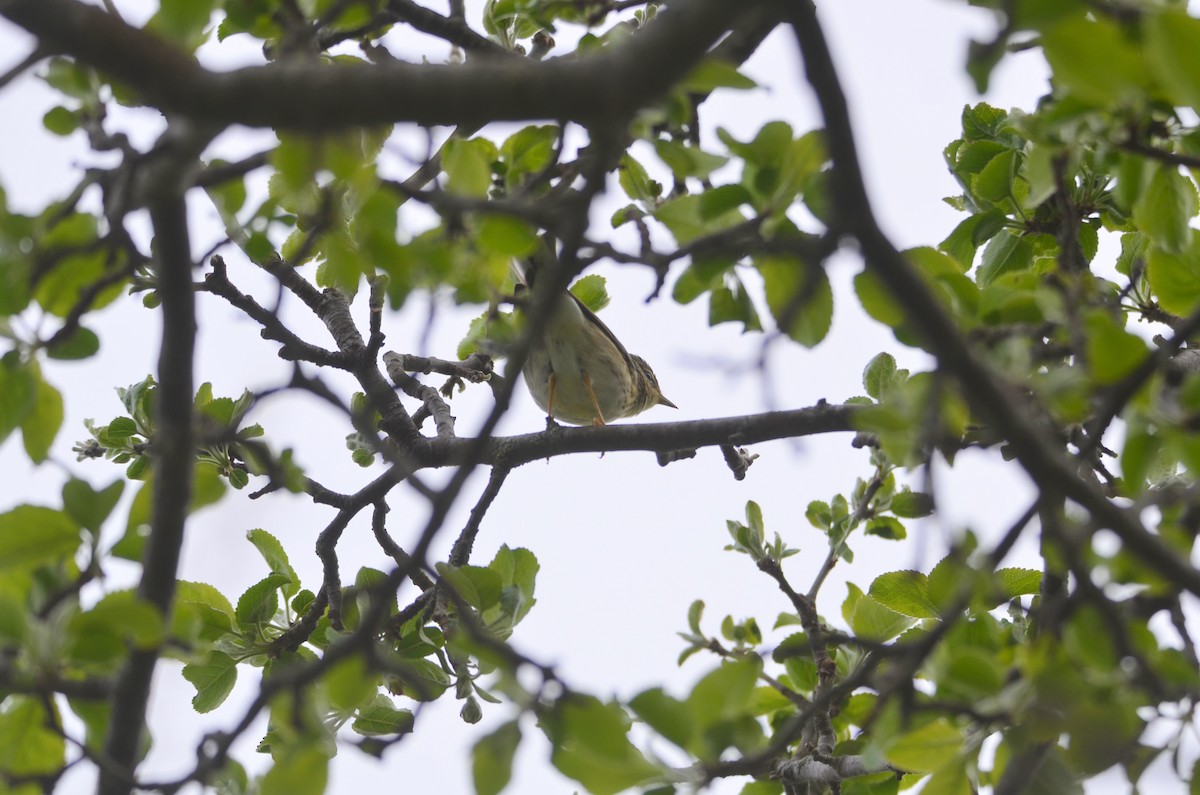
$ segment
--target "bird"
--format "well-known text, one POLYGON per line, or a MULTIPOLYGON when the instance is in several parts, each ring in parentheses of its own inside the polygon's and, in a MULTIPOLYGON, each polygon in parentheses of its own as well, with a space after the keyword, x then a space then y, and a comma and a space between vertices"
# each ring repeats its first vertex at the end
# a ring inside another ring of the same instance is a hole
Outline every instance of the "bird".
MULTIPOLYGON (((575 425, 602 426, 611 421, 637 415, 657 405, 678 407, 664 396, 654 371, 643 358, 630 354, 613 332, 569 290, 556 299, 542 333, 533 341, 522 372, 527 386, 536 404, 547 413, 548 425, 560 421, 575 425)), ((530 259, 523 268, 514 261, 513 269, 519 285, 530 287, 536 274, 536 264, 530 259)))

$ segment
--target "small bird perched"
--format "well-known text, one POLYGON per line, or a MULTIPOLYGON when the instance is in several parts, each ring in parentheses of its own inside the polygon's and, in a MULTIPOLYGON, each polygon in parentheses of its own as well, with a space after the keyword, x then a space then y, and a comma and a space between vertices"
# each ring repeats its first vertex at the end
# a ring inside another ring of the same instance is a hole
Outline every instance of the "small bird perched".
MULTIPOLYGON (((539 339, 535 339, 523 369, 523 376, 536 404, 548 413, 548 420, 558 420, 577 425, 603 425, 609 421, 636 415, 656 405, 678 408, 663 395, 653 370, 642 358, 630 354, 609 328, 568 290, 557 301, 539 339)), ((536 272, 531 261, 526 271, 514 265, 519 285, 531 286, 536 272)))

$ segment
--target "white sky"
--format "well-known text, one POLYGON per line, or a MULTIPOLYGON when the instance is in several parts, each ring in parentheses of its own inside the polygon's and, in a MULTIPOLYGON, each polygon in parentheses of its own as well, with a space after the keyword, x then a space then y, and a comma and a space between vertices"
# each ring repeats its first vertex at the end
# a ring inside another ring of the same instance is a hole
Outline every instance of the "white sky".
MULTIPOLYGON (((851 491, 856 477, 869 475, 868 455, 838 436, 755 446, 761 456, 743 482, 735 482, 715 449, 662 469, 651 454, 580 455, 527 465, 512 473, 484 522, 474 561, 485 564, 501 543, 530 548, 541 562, 536 605, 512 639, 522 651, 551 664, 573 688, 626 698, 659 683, 680 696, 718 661, 700 654, 677 668, 687 605, 697 597, 707 602, 705 627, 716 634, 722 616, 756 617, 765 630, 789 605, 747 558, 726 553, 725 519, 741 518, 748 498, 761 503, 768 529, 804 551, 785 564, 793 585, 807 586, 825 556, 825 539, 803 519, 807 502, 851 491)), ((952 1, 839 0, 821 4, 821 14, 850 99, 869 189, 884 228, 900 248, 938 243, 961 218, 940 199, 957 192, 940 152, 958 133, 962 105, 979 101, 962 70, 968 37, 991 35, 990 14, 952 1)), ((904 349, 858 310, 847 285, 860 266, 846 254, 833 265, 836 311, 832 335, 814 351, 776 344, 765 379, 747 365, 757 356, 762 337, 741 335, 730 325, 708 329, 706 301, 682 308, 665 299, 648 308, 642 301, 654 282, 648 269, 601 268, 614 301, 602 316, 629 348, 651 362, 679 412, 656 408, 636 421, 695 419, 835 402, 861 393, 861 369, 875 353, 887 349, 905 366, 926 367, 924 356, 904 349)), ((121 409, 112 388, 137 382, 155 367, 158 316, 125 302, 87 320, 102 336, 102 355, 79 364, 49 364, 46 375, 67 396, 67 418, 51 463, 31 473, 15 435, 0 450, 0 471, 9 487, 0 497, 0 510, 25 500, 55 505, 65 471, 103 485, 120 475, 106 462, 75 463, 69 447, 84 436, 84 417, 105 422, 121 409)), ((1027 507, 1030 485, 986 454, 967 453, 937 479, 941 517, 911 524, 908 543, 855 539, 855 565, 839 567, 824 588, 819 607, 837 623, 848 577, 865 590, 877 574, 900 567, 928 570, 953 536, 967 526, 990 539, 1027 507)), ((319 587, 321 569, 310 547, 333 512, 292 496, 252 502, 233 494, 190 521, 181 577, 213 583, 232 598, 269 572, 243 535, 258 526, 280 537, 307 588, 319 587)), ((449 695, 420 714, 416 733, 389 752, 382 764, 346 747, 333 764, 329 793, 403 779, 409 792, 470 793, 469 747, 511 714, 509 706, 484 705, 485 721, 471 728, 456 718, 460 704, 449 695)), ((54 99, 38 80, 25 78, 0 93, 5 143, 0 149, 0 179, 14 209, 31 210, 68 191, 85 156, 82 138, 56 139, 43 132, 39 121, 54 99)), ((766 88, 746 93, 719 92, 704 108, 706 145, 718 146, 711 130, 720 124, 744 139, 769 119, 787 119, 798 132, 819 126, 814 106, 801 80, 792 40, 780 30, 745 67, 766 88)), ((253 323, 202 293, 196 382, 212 381, 217 395, 279 385, 290 372, 253 323)), ((336 490, 353 491, 379 473, 355 468, 342 444, 348 424, 308 398, 273 400, 252 414, 277 447, 292 446, 310 475, 336 490)), ((233 724, 255 690, 250 669, 222 710, 196 720, 190 708, 191 688, 168 662, 161 666, 150 715, 156 744, 142 775, 167 776, 190 768, 201 733, 233 724)), ((549 767, 549 747, 528 720, 509 793, 568 793, 577 788, 549 767)), ((987 102, 1030 109, 1047 87, 1040 55, 1010 57, 996 72, 987 102)), ((350 525, 338 550, 345 581, 362 565, 387 567, 363 513, 350 525)), ((389 349, 416 353, 429 305, 419 297, 385 320, 389 349)), ((402 546, 410 544, 428 515, 424 500, 403 486, 393 494, 389 529, 402 546)), ((477 306, 460 312, 439 304, 429 353, 450 358, 477 306)), ((470 433, 488 410, 489 391, 477 386, 453 401, 460 434, 470 433)), ((197 254, 220 235, 215 212, 199 193, 190 198, 197 254)), ((499 432, 523 433, 542 429, 542 415, 523 391, 499 432)), ((486 479, 483 471, 473 478, 435 550, 443 557, 486 479)), ((271 135, 241 131, 222 136, 221 154, 269 147, 271 135)), ((151 142, 159 126, 155 113, 120 115, 139 143, 151 142)), ((237 252, 226 250, 232 279, 246 288, 266 285, 237 252)), ((264 760, 252 751, 266 725, 261 723, 238 744, 236 757, 256 770, 264 760)), ((28 39, 0 21, 0 52, 25 54, 28 39)), ((325 345, 329 337, 310 315, 290 313, 302 336, 325 345)), ((91 775, 70 775, 62 792, 91 791, 91 775)), ((1091 792, 1123 791, 1123 776, 1114 773, 1091 792)), ((1031 548, 1012 555, 1008 565, 1036 565, 1031 548)), ((257 50, 230 40, 239 60, 253 61, 257 50)), ((718 784, 712 792, 738 793, 743 780, 718 784)), ((142 1, 116 0, 135 20, 142 1)), ((113 582, 128 581, 133 569, 112 567, 113 582)), ((430 43, 429 58, 445 59, 446 49, 430 43)), ((401 223, 419 223, 420 215, 406 209, 401 223)), ((441 483, 448 472, 423 474, 441 483)))

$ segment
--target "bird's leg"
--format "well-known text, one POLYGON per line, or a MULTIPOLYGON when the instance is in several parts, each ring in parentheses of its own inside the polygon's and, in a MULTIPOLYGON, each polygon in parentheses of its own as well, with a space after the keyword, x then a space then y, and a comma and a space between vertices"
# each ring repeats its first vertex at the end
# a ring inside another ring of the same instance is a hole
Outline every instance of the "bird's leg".
POLYGON ((581 371, 582 379, 596 413, 592 423, 595 426, 602 426, 606 424, 596 396, 593 387, 590 377, 586 371, 581 371))

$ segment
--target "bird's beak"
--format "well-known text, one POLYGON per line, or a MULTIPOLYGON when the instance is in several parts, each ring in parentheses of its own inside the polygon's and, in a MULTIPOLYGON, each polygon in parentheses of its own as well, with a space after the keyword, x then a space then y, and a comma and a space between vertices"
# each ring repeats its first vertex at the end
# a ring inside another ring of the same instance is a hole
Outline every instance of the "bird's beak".
POLYGON ((658 398, 657 405, 661 405, 666 406, 677 409, 679 407, 660 393, 658 398))

